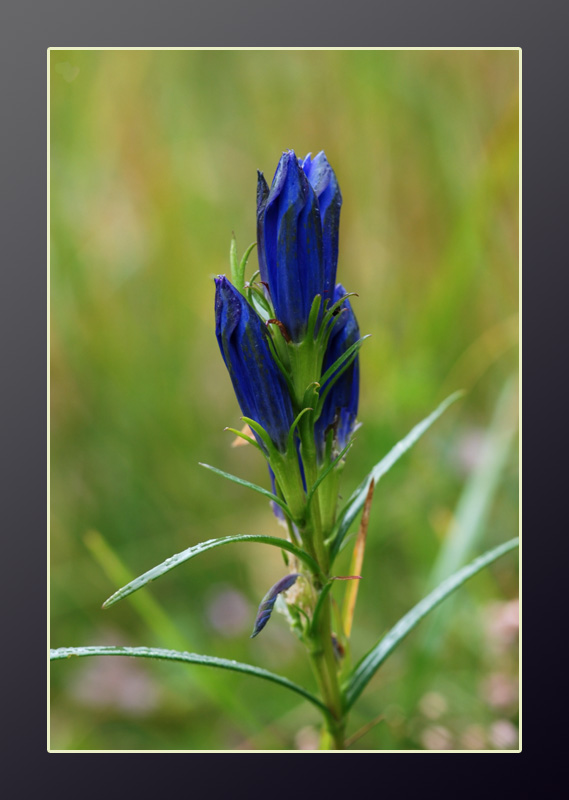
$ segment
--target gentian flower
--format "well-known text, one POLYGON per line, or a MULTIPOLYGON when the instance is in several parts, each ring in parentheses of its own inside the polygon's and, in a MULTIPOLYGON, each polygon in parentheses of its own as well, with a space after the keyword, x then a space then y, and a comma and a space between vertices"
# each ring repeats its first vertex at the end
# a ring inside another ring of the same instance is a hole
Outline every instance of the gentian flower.
POLYGON ((335 176, 322 151, 313 161, 310 155, 300 161, 292 150, 282 153, 270 190, 263 176, 259 173, 257 192, 257 229, 259 268, 262 282, 266 284, 277 318, 294 342, 300 342, 305 334, 309 314, 314 298, 320 294, 324 300, 329 299, 334 286, 338 253, 338 233, 341 196, 335 176))
POLYGON ((266 431, 279 452, 285 452, 290 428, 294 420, 292 404, 286 383, 272 355, 268 341, 269 335, 263 322, 245 298, 223 274, 215 279, 216 289, 215 304, 216 334, 223 359, 229 372, 237 399, 243 415, 259 423, 266 431))
MULTIPOLYGON (((324 402, 321 414, 315 424, 315 435, 318 461, 322 461, 324 457, 328 432, 333 431, 334 441, 337 451, 342 450, 349 441, 355 427, 358 408, 359 392, 359 354, 355 358, 348 367, 338 378, 329 391, 324 402)), ((323 374, 353 344, 360 339, 359 326, 347 297, 336 317, 324 359, 323 374)), ((338 301, 347 294, 342 285, 338 284, 335 289, 333 303, 338 301)), ((321 392, 325 390, 339 370, 337 370, 322 387, 321 392)))

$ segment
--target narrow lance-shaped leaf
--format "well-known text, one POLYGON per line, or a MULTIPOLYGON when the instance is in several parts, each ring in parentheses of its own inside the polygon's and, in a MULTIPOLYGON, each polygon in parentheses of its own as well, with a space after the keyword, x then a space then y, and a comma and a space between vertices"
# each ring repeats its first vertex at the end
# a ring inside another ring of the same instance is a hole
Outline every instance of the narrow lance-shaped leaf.
POLYGON ((424 617, 470 578, 503 555, 518 546, 519 538, 515 538, 485 553, 444 581, 408 612, 360 661, 356 666, 349 679, 345 691, 345 712, 351 707, 381 665, 407 635, 424 617))
POLYGON ((256 245, 256 242, 252 242, 248 247, 243 255, 241 260, 237 269, 237 281, 236 285, 240 292, 244 294, 244 288, 245 280, 244 276, 249 256, 251 252, 256 245))
POLYGON ((267 593, 263 598, 259 606, 252 633, 250 638, 256 637, 266 625, 271 616, 274 605, 278 595, 291 587, 296 581, 299 576, 297 572, 286 576, 277 582, 267 593))
MULTIPOLYGON (((230 715, 234 724, 243 731, 244 735, 250 735, 259 729, 260 717, 259 712, 246 702, 245 698, 234 693, 222 675, 203 674, 200 670, 189 676, 187 687, 189 691, 196 689, 208 696, 217 707, 230 715)), ((183 625, 178 626, 149 592, 141 592, 133 595, 130 599, 133 609, 139 614, 140 618, 152 632, 157 644, 173 649, 184 651, 189 645, 189 640, 196 632, 188 619, 180 620, 183 625)), ((132 576, 111 547, 99 532, 92 530, 85 533, 84 542, 109 581, 116 585, 120 585, 129 581, 132 576)))
POLYGON ((306 502, 307 507, 308 507, 318 487, 328 475, 338 464, 345 456, 354 443, 353 438, 341 451, 336 458, 325 467, 320 474, 308 492, 306 502))
POLYGON ((311 631, 313 636, 317 630, 318 623, 324 604, 326 598, 332 587, 332 580, 330 580, 324 586, 320 592, 315 606, 311 623, 311 631))
POLYGON ((320 711, 329 717, 330 713, 321 701, 307 690, 284 677, 255 666, 231 660, 210 656, 164 649, 140 647, 131 647, 93 646, 91 647, 75 647, 52 649, 50 653, 50 660, 54 661, 74 657, 105 656, 124 656, 175 661, 220 668, 247 674, 276 683, 297 693, 317 707, 320 711))
POLYGON ((281 500, 278 496, 267 490, 257 485, 207 464, 199 462, 200 465, 213 472, 232 481, 233 482, 251 489, 266 497, 281 507, 286 514, 292 519, 289 509, 285 502, 281 500))
POLYGON ((202 553, 219 546, 236 542, 257 542, 272 545, 291 552, 301 561, 306 564, 313 573, 321 576, 321 572, 315 560, 307 553, 299 547, 284 539, 268 536, 252 534, 254 535, 235 535, 206 541, 194 546, 174 555, 124 586, 116 592, 103 603, 103 608, 107 608, 137 590, 174 568, 202 553))
POLYGON ((376 485, 380 479, 397 461, 428 429, 444 412, 450 405, 463 396, 464 392, 459 391, 454 393, 439 405, 437 409, 413 428, 406 437, 398 442, 382 460, 378 462, 368 475, 351 496, 341 512, 334 534, 333 544, 331 550, 331 564, 338 553, 344 538, 350 526, 364 505, 369 486, 373 479, 376 485))
MULTIPOLYGON (((323 385, 332 377, 337 370, 339 370, 333 381, 332 379, 326 388, 331 388, 335 380, 339 378, 344 370, 348 367, 365 340, 371 336, 371 334, 367 334, 356 341, 330 366, 322 376, 320 380, 323 385)), ((326 394, 324 391, 319 398, 322 405, 324 401, 326 394)))
POLYGON ((243 442, 244 442, 253 446, 264 456, 264 452, 256 440, 246 434, 246 430, 251 430, 247 423, 241 431, 231 427, 224 428, 224 430, 235 434, 236 438, 232 443, 231 447, 241 446, 243 442))
MULTIPOLYGON (((500 394, 489 426, 481 440, 479 455, 459 497, 427 584, 428 589, 433 588, 471 558, 483 536, 494 496, 500 483, 517 428, 518 416, 518 387, 516 378, 509 378, 500 394)), ((425 648, 432 652, 436 647, 446 619, 452 612, 452 600, 429 624, 423 632, 425 648)))

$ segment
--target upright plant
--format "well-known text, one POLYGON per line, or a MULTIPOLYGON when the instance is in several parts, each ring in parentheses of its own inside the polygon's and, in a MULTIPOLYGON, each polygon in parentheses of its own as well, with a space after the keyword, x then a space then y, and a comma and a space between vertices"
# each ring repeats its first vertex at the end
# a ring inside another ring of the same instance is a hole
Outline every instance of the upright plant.
POLYGON ((269 498, 276 516, 286 530, 286 537, 238 534, 204 542, 175 555, 120 589, 105 602, 105 608, 185 561, 209 549, 234 542, 258 541, 281 548, 288 571, 262 598, 251 636, 256 637, 269 621, 275 603, 279 601, 293 631, 306 649, 318 688, 318 695, 266 670, 237 662, 189 653, 148 648, 60 648, 51 652, 52 660, 73 655, 125 655, 183 661, 241 671, 278 683, 304 696, 318 708, 323 718, 321 749, 344 749, 348 711, 378 668, 404 637, 426 614, 472 575, 518 544, 515 539, 488 552, 447 579, 417 605, 353 667, 350 640, 370 507, 375 485, 400 456, 414 443, 461 393, 454 393, 404 438, 372 470, 341 508, 339 502, 339 480, 357 423, 359 388, 359 350, 363 342, 347 291, 336 281, 341 194, 336 177, 323 152, 300 160, 292 150, 282 154, 270 188, 259 172, 257 190, 257 239, 259 270, 246 282, 245 271, 253 245, 239 262, 234 239, 230 251, 231 280, 222 274, 215 279, 215 324, 218 343, 243 415, 244 430, 227 429, 260 451, 267 462, 272 491, 204 464, 210 470, 269 498), (355 543, 349 576, 334 575, 336 558, 347 543, 346 534, 363 508, 362 522, 355 543), (332 590, 335 580, 347 580, 342 603, 333 599, 332 590))

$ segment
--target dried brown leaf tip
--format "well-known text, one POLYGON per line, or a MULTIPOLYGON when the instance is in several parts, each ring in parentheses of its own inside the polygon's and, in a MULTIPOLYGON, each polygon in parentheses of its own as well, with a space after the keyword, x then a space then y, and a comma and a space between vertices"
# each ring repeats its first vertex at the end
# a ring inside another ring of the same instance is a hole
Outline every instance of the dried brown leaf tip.
MULTIPOLYGON (((236 436, 234 440, 230 443, 232 448, 243 446, 249 444, 246 440, 239 436, 236 436)), ((255 437, 254 436, 253 432, 250 427, 247 423, 241 428, 241 433, 251 438, 255 437)))

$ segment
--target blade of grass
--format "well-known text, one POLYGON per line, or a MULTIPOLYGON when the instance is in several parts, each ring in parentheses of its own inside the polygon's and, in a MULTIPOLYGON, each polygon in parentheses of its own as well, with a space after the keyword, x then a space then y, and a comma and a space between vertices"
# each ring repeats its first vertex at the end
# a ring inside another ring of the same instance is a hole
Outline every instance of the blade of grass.
POLYGON ((137 647, 92 646, 90 647, 66 647, 50 650, 50 660, 54 661, 75 657, 106 656, 124 656, 175 661, 219 668, 247 674, 270 681, 297 693, 317 707, 325 716, 330 716, 330 712, 320 700, 303 687, 294 683, 287 678, 268 671, 262 668, 240 662, 206 655, 155 648, 137 647))
POLYGON ((298 559, 308 565, 316 574, 321 575, 320 569, 314 559, 303 550, 290 542, 281 538, 261 535, 236 535, 222 538, 209 540, 198 544, 172 556, 127 584, 117 591, 103 603, 103 608, 107 608, 141 588, 172 569, 202 553, 219 546, 237 542, 252 542, 268 544, 293 553, 298 559))
MULTIPOLYGON (((140 593, 129 598, 133 607, 149 628, 164 645, 183 650, 188 647, 189 641, 180 632, 152 595, 147 593, 140 593)), ((128 583, 132 579, 132 575, 103 537, 98 531, 90 530, 84 536, 85 545, 93 556, 112 585, 128 583)))
MULTIPOLYGON (((243 703, 238 695, 228 690, 225 684, 218 675, 203 675, 197 674, 190 677, 191 682, 215 704, 231 715, 233 722, 249 733, 258 729, 259 718, 250 708, 243 703)), ((185 650, 188 645, 188 640, 178 629, 152 595, 148 593, 140 593, 131 596, 129 600, 133 607, 157 638, 167 646, 171 645, 175 649, 185 650)), ((132 576, 113 550, 98 531, 91 530, 84 537, 85 544, 113 585, 124 584, 131 580, 132 576)))
POLYGON ((463 396, 464 391, 457 391, 444 400, 431 414, 419 423, 401 440, 394 446, 384 458, 379 461, 351 496, 342 510, 335 530, 333 543, 330 554, 330 563, 332 563, 340 550, 343 540, 350 526, 363 506, 372 480, 377 484, 380 479, 399 459, 429 428, 444 412, 450 405, 463 396))
MULTIPOLYGON (((459 499, 448 533, 445 537, 428 583, 428 588, 433 588, 465 562, 479 544, 498 487, 503 473, 517 428, 517 380, 513 378, 506 383, 499 396, 491 422, 482 443, 482 457, 469 478, 459 499)), ((431 651, 436 647, 444 623, 451 611, 453 600, 434 616, 425 630, 424 648, 431 651)))
POLYGON ((382 713, 365 725, 355 733, 351 736, 345 740, 345 748, 348 748, 361 738, 384 719, 384 714, 382 713))
POLYGON ((224 477, 237 484, 253 490, 267 498, 278 505, 289 517, 291 515, 287 505, 278 496, 267 490, 257 485, 207 464, 199 461, 199 465, 220 476, 224 477))
POLYGON ((345 689, 345 711, 349 710, 382 664, 414 627, 431 611, 458 588, 482 569, 519 545, 519 539, 515 538, 485 553, 444 581, 440 585, 424 598, 403 617, 395 625, 358 663, 348 679, 345 689))

